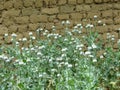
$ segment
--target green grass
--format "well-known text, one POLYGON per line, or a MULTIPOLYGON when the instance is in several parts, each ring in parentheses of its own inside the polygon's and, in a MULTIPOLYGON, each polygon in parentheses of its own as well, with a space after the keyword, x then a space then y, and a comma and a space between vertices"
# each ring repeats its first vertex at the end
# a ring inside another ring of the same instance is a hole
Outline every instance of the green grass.
POLYGON ((12 45, 10 46, 6 45, 8 39, 8 35, 6 34, 4 38, 5 38, 5 42, 0 48, 0 90, 107 90, 108 87, 111 90, 119 90, 120 88, 120 43, 118 43, 118 49, 114 50, 113 45, 115 43, 114 36, 109 34, 107 37, 109 46, 103 46, 104 42, 101 37, 101 35, 96 31, 98 30, 92 30, 96 28, 91 24, 87 24, 86 27, 81 25, 81 24, 76 25, 71 31, 69 28, 69 24, 71 24, 67 21, 62 23, 65 27, 64 33, 60 34, 56 33, 57 32, 56 27, 52 27, 52 31, 50 32, 46 30, 38 29, 36 32, 36 37, 34 37, 32 33, 29 33, 30 37, 29 39, 24 38, 17 42, 16 37, 18 37, 14 34, 12 34, 12 45), (83 27, 87 32, 87 34, 83 34, 83 27), (29 44, 27 48, 25 44, 29 41, 29 44), (42 40, 41 37, 45 37, 42 40), (99 55, 99 52, 103 52, 101 53, 99 55), (20 46, 22 43, 22 47, 20 46))

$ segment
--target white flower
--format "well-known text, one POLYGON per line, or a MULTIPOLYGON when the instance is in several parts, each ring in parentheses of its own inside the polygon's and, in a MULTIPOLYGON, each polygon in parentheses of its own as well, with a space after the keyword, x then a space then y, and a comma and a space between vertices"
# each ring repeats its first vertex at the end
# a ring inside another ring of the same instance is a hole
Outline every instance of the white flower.
POLYGON ((42 53, 41 52, 37 52, 38 57, 39 56, 42 56, 42 53))
POLYGON ((80 55, 84 55, 84 51, 83 53, 81 50, 80 55))
POLYGON ((45 32, 43 32, 44 37, 46 35, 48 34, 45 32))
POLYGON ((120 44, 120 39, 118 39, 117 43, 120 44))
POLYGON ((72 33, 70 32, 66 32, 71 36, 72 36, 72 33))
POLYGON ((68 68, 71 68, 72 66, 72 64, 68 64, 68 68))
POLYGON ((82 50, 82 48, 79 48, 79 50, 82 50))
POLYGON ((70 22, 69 19, 68 21, 67 19, 66 24, 68 24, 69 26, 70 22))
POLYGON ((78 29, 78 26, 74 26, 74 29, 78 29))
POLYGON ((62 25, 66 24, 65 23, 65 21, 62 21, 62 25))
POLYGON ((62 58, 68 56, 66 54, 62 54, 61 56, 62 58))
POLYGON ((102 55, 100 55, 101 60, 103 58, 105 57, 102 55))
POLYGON ((55 29, 55 26, 52 26, 53 29, 55 29))
POLYGON ((97 15, 94 15, 94 19, 98 18, 97 17, 97 15))
POLYGON ((10 62, 12 60, 8 59, 7 58, 6 62, 10 62))
POLYGON ((89 57, 95 57, 93 55, 89 55, 89 57))
POLYGON ((37 29, 36 32, 39 32, 40 30, 41 29, 37 29))
POLYGON ((35 49, 36 48, 31 48, 31 51, 34 51, 35 49))
POLYGON ((67 37, 66 39, 65 37, 64 41, 68 41, 67 37))
POLYGON ((80 43, 80 47, 83 47, 85 45, 81 44, 80 43))
POLYGON ((106 55, 108 53, 104 52, 103 54, 106 55))
POLYGON ((22 61, 17 62, 20 64, 18 65, 24 65, 27 64, 22 61))
POLYGON ((43 28, 40 28, 40 31, 43 31, 43 28))
POLYGON ((64 48, 60 51, 64 52, 68 50, 67 48, 64 48))
POLYGON ((27 58, 26 60, 27 62, 31 61, 30 58, 27 58))
POLYGON ((112 41, 116 40, 114 39, 116 38, 111 38, 112 41))
POLYGON ((10 36, 14 37, 18 36, 14 33, 10 36))
POLYGON ((57 57, 56 60, 58 61, 62 61, 62 57, 57 57))
POLYGON ((39 74, 40 79, 42 77, 44 76, 41 74, 39 74))
POLYGON ((59 64, 58 67, 61 67, 63 65, 59 64))
POLYGON ((23 38, 22 41, 27 41, 27 38, 23 38))
POLYGON ((19 45, 19 42, 16 42, 16 45, 19 45))
POLYGON ((97 22, 100 24, 103 22, 100 20, 97 22))
POLYGON ((49 62, 52 62, 54 60, 51 58, 50 57, 49 62))
POLYGON ((57 72, 57 70, 55 69, 51 69, 52 72, 57 72))
POLYGON ((92 49, 93 47, 94 49, 98 47, 93 43, 92 45, 92 49))
POLYGON ((20 41, 22 41, 21 37, 19 40, 20 41))
POLYGON ((92 53, 90 51, 86 51, 85 54, 86 55, 90 55, 92 53))
POLYGON ((57 73, 57 77, 60 77, 62 75, 58 74, 57 73))
POLYGON ((29 35, 32 36, 34 34, 31 32, 29 32, 29 35))
POLYGON ((82 26, 82 24, 77 24, 78 27, 82 26))
POLYGON ((76 63, 75 66, 78 66, 78 63, 76 63))
POLYGON ((90 28, 91 24, 88 24, 84 27, 89 28, 90 28))
POLYGON ((105 22, 103 25, 104 26, 106 26, 105 22))
POLYGON ((95 26, 91 24, 90 27, 91 28, 93 28, 95 26))
POLYGON ((65 65, 68 65, 70 63, 66 62, 65 61, 65 65))
POLYGON ((5 37, 9 36, 7 35, 9 34, 4 34, 5 37))
POLYGON ((94 57, 93 62, 97 62, 97 59, 95 58, 94 57))
POLYGON ((93 48, 89 46, 88 48, 87 46, 88 50, 91 50, 93 48))
POLYGON ((38 49, 42 49, 46 47, 43 45, 41 46, 39 46, 38 49))
POLYGON ((63 65, 66 63, 64 62, 59 63, 62 65, 63 65))
POLYGON ((34 37, 30 37, 34 40, 37 39, 33 36, 34 37))

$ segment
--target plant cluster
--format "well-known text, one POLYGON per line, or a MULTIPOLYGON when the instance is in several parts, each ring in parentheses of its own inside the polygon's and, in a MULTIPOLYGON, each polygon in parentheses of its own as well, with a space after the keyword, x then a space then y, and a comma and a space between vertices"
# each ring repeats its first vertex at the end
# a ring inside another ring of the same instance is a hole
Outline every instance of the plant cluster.
MULTIPOLYGON (((0 48, 0 89, 3 90, 104 90, 108 88, 111 90, 116 90, 120 89, 120 41, 119 39, 117 43, 118 45, 118 49, 114 51, 113 45, 115 42, 115 36, 110 34, 111 33, 107 33, 107 42, 109 46, 104 47, 104 42, 101 38, 101 35, 95 30, 97 26, 96 26, 92 24, 86 24, 85 26, 81 24, 77 24, 73 29, 70 29, 69 26, 70 22, 67 20, 68 21, 63 21, 62 24, 65 28, 63 34, 57 33, 57 30, 55 26, 53 26, 51 31, 45 30, 41 28, 37 29, 36 32, 36 36, 34 36, 32 32, 29 32, 29 39, 27 38, 23 38, 18 41, 16 39, 17 35, 12 33, 11 37, 12 45, 8 46, 6 43, 8 39, 8 34, 5 34, 4 39, 5 37, 5 42, 0 48), (86 34, 83 33, 83 30, 86 30, 86 34), (29 44, 27 47, 26 44, 29 40, 29 44), (43 37, 42 39, 40 38, 43 37)), ((98 18, 94 15, 94 19, 98 18)), ((98 25, 102 22, 98 21, 98 25)))

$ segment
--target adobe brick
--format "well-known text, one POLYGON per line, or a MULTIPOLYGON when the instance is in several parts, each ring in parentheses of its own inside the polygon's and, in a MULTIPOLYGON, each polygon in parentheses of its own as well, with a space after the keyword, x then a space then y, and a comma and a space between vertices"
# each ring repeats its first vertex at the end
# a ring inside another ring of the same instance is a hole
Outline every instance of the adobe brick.
POLYGON ((102 11, 102 17, 106 18, 110 17, 111 19, 113 15, 112 10, 108 10, 106 11, 102 11))
POLYGON ((18 25, 18 32, 21 33, 26 32, 28 30, 28 26, 26 25, 18 25))
POLYGON ((114 18, 114 24, 120 24, 120 18, 119 17, 115 17, 117 18, 114 18))
POLYGON ((30 21, 33 23, 43 22, 47 22, 48 20, 48 16, 46 15, 31 15, 30 17, 30 21))
POLYGON ((3 34, 8 33, 8 28, 2 25, 0 25, 0 35, 5 35, 3 34))
POLYGON ((102 0, 94 0, 96 4, 97 3, 102 3, 102 0))
POLYGON ((77 0, 78 5, 79 4, 84 3, 84 0, 77 0))
POLYGON ((1 17, 0 20, 0 25, 2 23, 3 19, 1 17))
POLYGON ((95 14, 98 18, 102 17, 100 15, 100 12, 96 11, 92 11, 94 12, 88 12, 87 15, 88 18, 94 19, 95 14))
POLYGON ((71 13, 70 15, 72 20, 79 20, 83 18, 83 14, 79 13, 71 13))
MULTIPOLYGON (((23 0, 25 8, 26 7, 28 7, 33 5, 33 0, 23 0)), ((40 1, 41 0, 39 0, 39 1, 40 1)))
MULTIPOLYGON (((0 41, 3 40, 3 36, 0 36, 0 41)), ((0 44, 1 44, 1 43, 0 42, 0 44)))
POLYGON ((112 7, 112 4, 97 4, 99 5, 95 4, 97 5, 92 5, 91 9, 93 10, 97 10, 95 11, 99 10, 99 11, 112 9, 113 5, 112 7))
POLYGON ((53 15, 48 17, 48 21, 53 22, 54 20, 55 18, 56 20, 56 15, 53 15))
POLYGON ((23 34, 21 33, 16 33, 17 35, 16 39, 17 41, 22 38, 23 38, 23 34))
POLYGON ((112 31, 111 34, 115 36, 115 39, 118 39, 118 33, 114 31, 112 31))
POLYGON ((6 26, 9 26, 14 24, 15 23, 13 18, 5 18, 4 17, 3 22, 2 24, 6 26))
POLYGON ((28 16, 25 16, 21 17, 16 17, 15 20, 17 24, 25 24, 29 23, 29 17, 28 16))
POLYGON ((42 8, 42 12, 41 10, 42 14, 55 14, 59 13, 59 8, 57 7, 53 7, 55 8, 42 8))
POLYGON ((120 4, 116 3, 114 5, 113 3, 113 8, 117 10, 120 10, 120 4))
POLYGON ((120 25, 113 25, 113 29, 114 31, 118 31, 118 30, 120 27, 120 25))
POLYGON ((3 11, 2 16, 3 17, 13 17, 21 15, 20 14, 20 10, 11 9, 7 11, 3 11))
POLYGON ((76 11, 90 11, 91 9, 90 5, 77 5, 76 7, 76 11))
POLYGON ((49 3, 51 5, 55 5, 57 2, 57 0, 50 0, 49 3))
POLYGON ((63 13, 68 13, 75 12, 74 8, 75 10, 75 6, 71 5, 66 5, 64 6, 60 6, 60 12, 63 13))
POLYGON ((44 0, 43 6, 48 6, 50 4, 50 0, 44 0))
POLYGON ((42 1, 44 0, 35 0, 35 7, 42 7, 42 1))
POLYGON ((85 3, 89 4, 94 2, 92 1, 94 0, 85 0, 85 3))
POLYGON ((0 4, 0 10, 3 10, 4 8, 3 4, 0 4))
POLYGON ((69 14, 60 14, 56 17, 58 17, 58 19, 62 20, 66 20, 67 19, 68 21, 69 17, 69 14))
POLYGON ((55 24, 53 23, 46 23, 45 26, 45 28, 49 30, 53 28, 51 27, 55 24))
POLYGON ((110 0, 103 0, 103 2, 107 2, 106 3, 110 2, 110 0))
POLYGON ((19 8, 23 8, 23 4, 22 0, 14 0, 14 8, 18 9, 19 8))
POLYGON ((76 4, 76 0, 68 0, 68 4, 76 4))
POLYGON ((62 26, 61 22, 57 23, 55 23, 56 28, 58 32, 64 31, 63 28, 63 24, 62 26))
POLYGON ((36 9, 34 9, 30 7, 28 8, 26 8, 22 9, 22 15, 25 16, 34 14, 38 14, 40 12, 36 9))
POLYGON ((29 24, 29 26, 28 26, 30 31, 34 30, 34 31, 39 27, 39 23, 35 23, 33 24, 29 24))
POLYGON ((9 9, 13 8, 13 1, 8 1, 4 3, 4 7, 5 9, 9 9))
POLYGON ((58 0, 58 5, 63 5, 67 3, 67 0, 58 0))
POLYGON ((8 27, 9 31, 9 32, 14 33, 12 32, 16 33, 18 28, 17 27, 16 25, 12 25, 8 27))
POLYGON ((113 12, 113 16, 114 18, 118 16, 119 16, 119 10, 114 10, 113 12))
POLYGON ((97 32, 99 33, 103 33, 107 32, 107 29, 109 28, 101 26, 97 26, 96 29, 97 32))
POLYGON ((107 25, 112 25, 113 23, 113 19, 111 18, 107 19, 102 19, 101 21, 105 23, 107 25))

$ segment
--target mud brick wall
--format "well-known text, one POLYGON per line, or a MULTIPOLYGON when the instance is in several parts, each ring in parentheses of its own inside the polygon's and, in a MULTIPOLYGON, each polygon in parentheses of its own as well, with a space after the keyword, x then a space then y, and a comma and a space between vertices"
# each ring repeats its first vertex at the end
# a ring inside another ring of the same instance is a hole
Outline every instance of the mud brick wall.
POLYGON ((52 27, 50 26, 56 25, 58 30, 62 30, 61 21, 66 20, 70 20, 71 22, 71 26, 72 26, 77 23, 82 23, 84 19, 87 19, 87 22, 85 23, 89 23, 94 22, 93 16, 96 15, 99 17, 97 18, 105 23, 106 23, 107 27, 99 26, 97 26, 98 29, 100 33, 111 32, 115 34, 116 36, 116 38, 118 38, 117 29, 120 28, 120 0, 0 0, 0 43, 4 40, 3 35, 6 33, 16 33, 18 34, 18 38, 21 38, 27 35, 29 31, 33 31, 40 27, 44 28, 49 29, 52 27))

